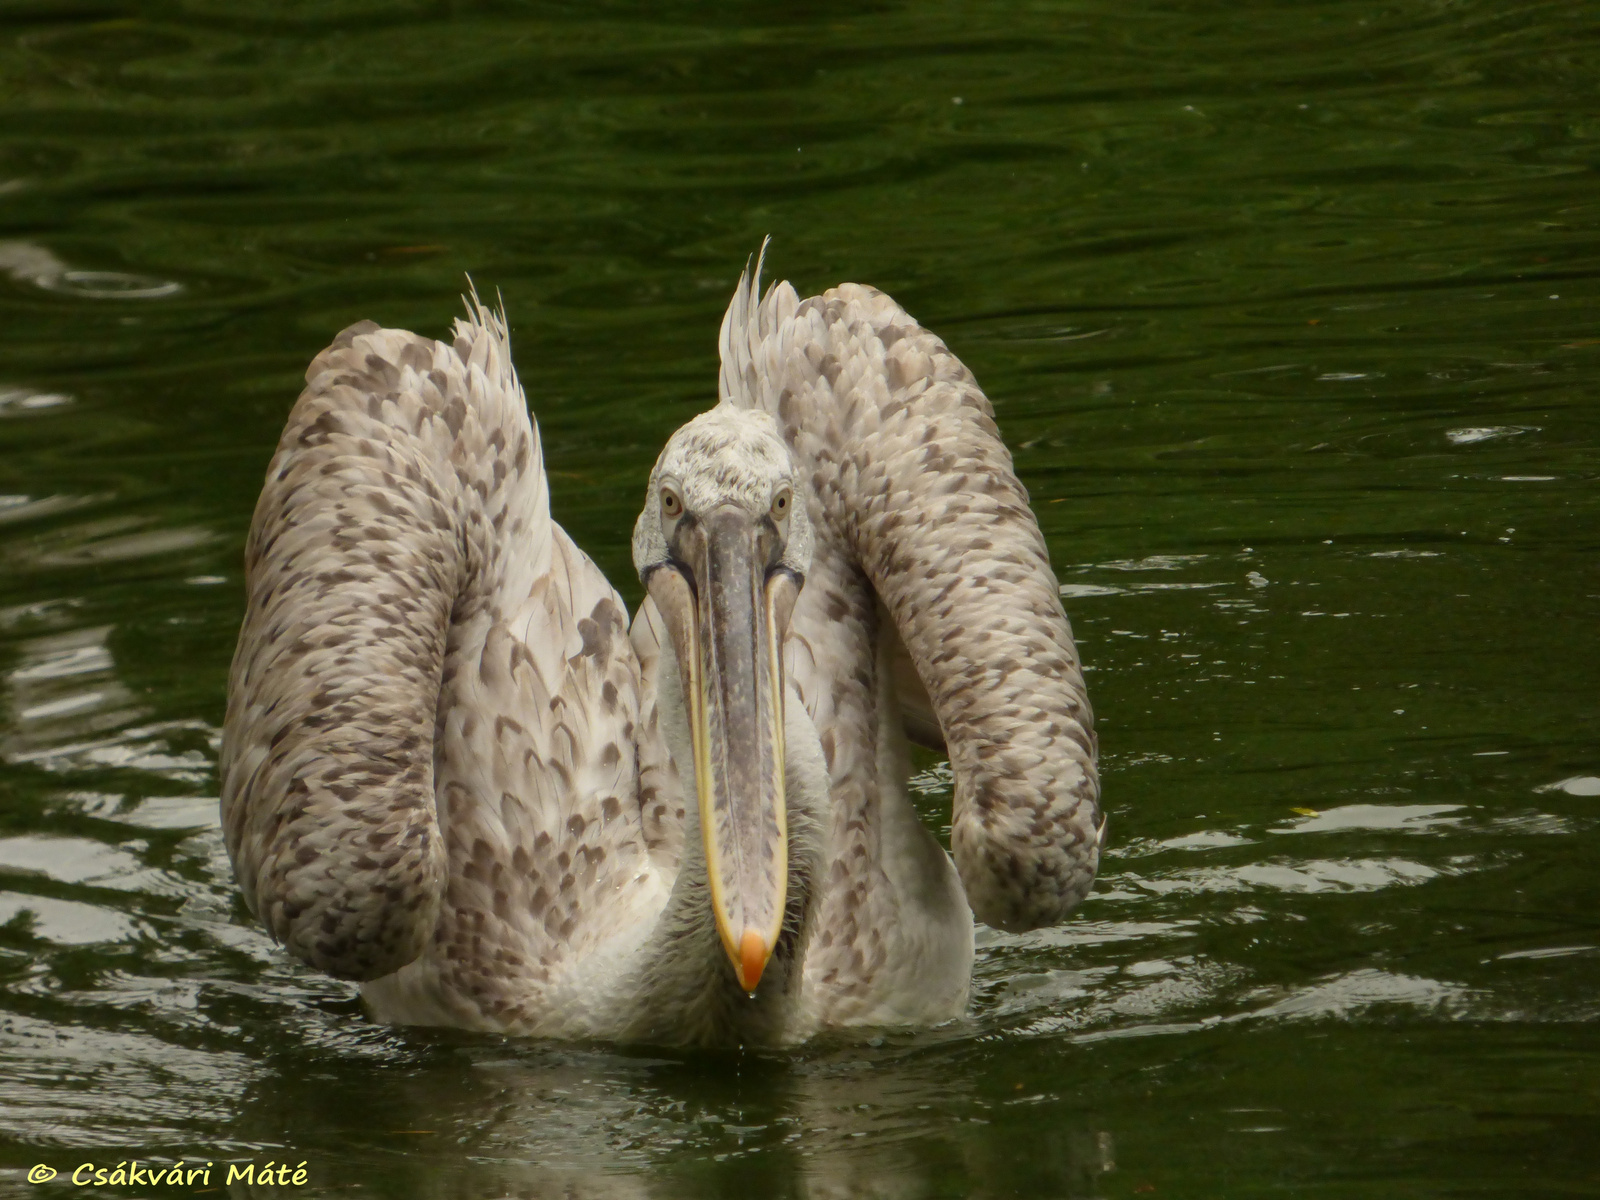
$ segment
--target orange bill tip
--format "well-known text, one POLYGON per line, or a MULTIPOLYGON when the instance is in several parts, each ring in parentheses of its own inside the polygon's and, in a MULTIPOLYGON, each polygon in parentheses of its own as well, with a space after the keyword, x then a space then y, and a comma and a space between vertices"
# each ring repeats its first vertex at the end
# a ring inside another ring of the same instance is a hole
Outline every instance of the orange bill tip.
POLYGON ((763 938, 754 929, 746 929, 741 940, 740 948, 739 979, 740 985, 746 992, 753 993, 756 989, 770 955, 763 938))

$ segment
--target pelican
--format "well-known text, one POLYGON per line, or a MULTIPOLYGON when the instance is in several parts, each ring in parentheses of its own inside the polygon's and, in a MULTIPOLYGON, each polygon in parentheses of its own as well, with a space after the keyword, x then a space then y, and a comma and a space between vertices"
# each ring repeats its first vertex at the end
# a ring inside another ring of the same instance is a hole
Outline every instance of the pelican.
POLYGON ((511 360, 506 318, 471 295, 448 343, 359 322, 315 358, 268 471, 246 546, 247 609, 232 669, 221 759, 221 807, 228 848, 244 898, 274 938, 314 969, 357 982, 375 1019, 535 1036, 691 1045, 790 1043, 831 1027, 929 1025, 959 1017, 968 1005, 976 919, 1013 932, 1060 922, 1091 887, 1102 841, 1095 734, 1079 661, 1038 525, 974 375, 884 292, 849 283, 803 301, 786 281, 760 292, 761 260, 743 274, 721 325, 718 403, 673 433, 652 470, 631 547, 646 597, 631 624, 621 596, 551 518, 541 442, 511 360), (908 797, 909 739, 946 752, 954 775, 951 855, 923 827, 908 797))

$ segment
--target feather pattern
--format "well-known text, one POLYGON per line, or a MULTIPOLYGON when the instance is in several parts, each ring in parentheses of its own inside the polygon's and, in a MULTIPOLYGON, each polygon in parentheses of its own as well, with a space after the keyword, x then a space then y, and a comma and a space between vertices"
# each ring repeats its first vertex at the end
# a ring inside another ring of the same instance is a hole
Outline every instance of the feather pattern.
POLYGON ((374 1005, 458 1025, 537 1028, 550 996, 580 985, 614 928, 594 917, 606 905, 637 920, 622 923, 624 946, 662 905, 666 886, 650 860, 638 787, 639 668, 621 599, 550 517, 540 444, 510 362, 503 323, 476 302, 449 345, 363 323, 345 331, 314 363, 269 471, 247 550, 248 609, 231 682, 223 767, 223 822, 244 895, 277 938, 313 967, 367 981, 374 1005))
MULTIPOLYGON (((971 373, 941 342, 878 290, 850 283, 803 302, 786 282, 758 300, 760 262, 741 281, 722 328, 722 399, 773 413, 811 476, 818 555, 791 636, 802 644, 793 673, 820 729, 848 729, 865 718, 866 702, 849 696, 849 672, 875 624, 873 598, 880 599, 934 706, 955 776, 952 845, 967 897, 979 919, 1003 929, 1024 929, 1057 922, 1087 893, 1097 868, 1102 827, 1093 719, 1078 657, 1043 539, 985 397, 971 373), (841 630, 848 629, 857 644, 846 650, 841 630)), ((862 766, 837 759, 830 760, 836 794, 862 766)), ((864 794, 881 793, 885 783, 868 779, 864 794)))
POLYGON ((1010 929, 1059 920, 1091 882, 1099 845, 1092 717, 1042 541, 978 385, 949 351, 880 292, 849 284, 803 303, 786 283, 758 297, 760 266, 741 280, 721 329, 720 400, 777 418, 816 537, 783 652, 789 689, 790 897, 772 967, 754 1004, 746 1002, 711 928, 691 765, 683 758, 684 694, 663 617, 648 598, 630 627, 622 599, 551 518, 541 444, 512 365, 505 321, 472 297, 448 344, 360 322, 315 358, 270 467, 246 547, 247 611, 231 678, 221 767, 224 832, 244 897, 273 935, 314 968, 358 981, 379 1018, 541 1035, 688 1042, 789 1041, 824 1026, 941 1021, 963 1012, 970 982, 973 914, 1010 929), (954 863, 922 826, 906 795, 908 729, 922 742, 945 740, 956 772, 954 863))

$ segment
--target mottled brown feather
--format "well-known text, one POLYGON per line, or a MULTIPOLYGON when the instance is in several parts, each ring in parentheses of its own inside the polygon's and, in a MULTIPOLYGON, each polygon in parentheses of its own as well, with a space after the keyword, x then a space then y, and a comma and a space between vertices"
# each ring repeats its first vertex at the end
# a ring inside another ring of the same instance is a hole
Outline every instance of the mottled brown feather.
MULTIPOLYGON (((360 980, 380 1017, 552 1035, 740 1039, 739 1028, 629 1006, 629 980, 661 981, 648 956, 685 848, 685 790, 661 731, 657 684, 666 630, 648 601, 630 628, 620 598, 550 517, 540 443, 511 364, 503 320, 474 303, 448 344, 360 322, 315 359, 269 469, 246 549, 247 611, 232 674, 222 756, 223 829, 245 900, 293 954, 328 973, 360 980)), ((947 857, 921 829, 905 795, 906 739, 947 745, 955 774, 953 851, 972 908, 990 924, 1019 929, 1060 919, 1091 884, 1100 842, 1092 715, 1045 547, 981 390, 953 354, 880 292, 850 284, 803 302, 783 283, 760 300, 747 276, 723 323, 721 398, 774 415, 800 468, 816 544, 785 649, 785 667, 815 728, 826 775, 820 868, 792 846, 793 899, 784 942, 804 958, 803 1010, 760 1026, 790 1037, 824 1025, 942 1019, 963 1010, 972 959, 971 916, 947 857)))
MULTIPOLYGON (((802 302, 788 283, 778 283, 757 303, 755 282, 746 281, 724 321, 721 389, 725 399, 772 412, 811 477, 817 560, 794 620, 794 674, 820 729, 853 729, 853 722, 883 719, 869 713, 870 680, 857 678, 874 635, 874 597, 880 599, 930 698, 955 774, 952 847, 969 902, 979 919, 1008 930, 1057 923, 1089 891, 1097 866, 1102 824, 1093 722, 1081 668, 1042 535, 997 429, 991 406, 968 368, 885 294, 850 283, 802 302)), ((848 910, 862 885, 850 863, 876 861, 848 816, 856 796, 870 796, 877 787, 870 764, 836 756, 830 766, 841 805, 836 816, 835 858, 851 881, 837 904, 848 910)), ((907 696, 916 724, 918 696, 907 696)))

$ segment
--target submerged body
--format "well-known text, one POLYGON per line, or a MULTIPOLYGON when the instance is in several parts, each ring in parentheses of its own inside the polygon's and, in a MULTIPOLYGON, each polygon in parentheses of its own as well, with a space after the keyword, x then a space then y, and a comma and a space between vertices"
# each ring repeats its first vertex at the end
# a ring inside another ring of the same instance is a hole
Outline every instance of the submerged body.
POLYGON ((783 283, 762 298, 744 278, 724 321, 719 406, 674 434, 656 467, 635 536, 635 561, 649 594, 631 626, 621 598, 550 517, 542 454, 499 319, 474 304, 450 345, 365 323, 347 330, 315 360, 270 469, 247 547, 249 605, 231 681, 222 761, 224 828, 244 896, 274 935, 311 966, 358 981, 377 1018, 545 1036, 690 1044, 791 1042, 826 1027, 939 1023, 965 1010, 973 955, 973 915, 1005 929, 1059 921, 1093 882, 1101 833, 1091 711, 1042 540, 978 385, 949 351, 881 293, 851 284, 803 302, 783 283), (947 750, 955 776, 951 858, 925 830, 907 798, 908 736, 947 750))

